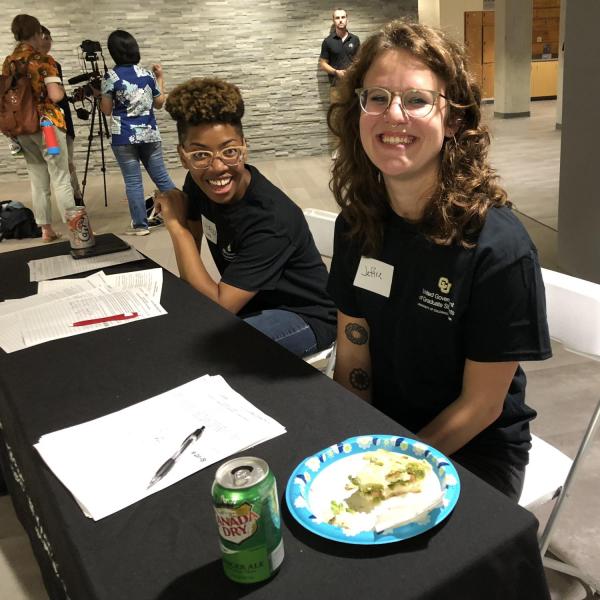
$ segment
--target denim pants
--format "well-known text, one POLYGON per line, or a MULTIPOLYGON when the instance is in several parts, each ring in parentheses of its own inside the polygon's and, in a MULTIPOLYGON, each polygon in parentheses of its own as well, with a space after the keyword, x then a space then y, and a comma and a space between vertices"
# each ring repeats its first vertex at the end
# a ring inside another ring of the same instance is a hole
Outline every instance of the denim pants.
POLYGON ((123 175, 130 212, 134 228, 148 228, 148 223, 145 205, 145 199, 140 161, 159 190, 164 191, 176 188, 168 173, 165 166, 162 153, 162 147, 160 141, 151 143, 132 144, 112 146, 113 152, 123 175))
POLYGON ((244 321, 258 330, 293 353, 300 357, 313 353, 317 350, 316 338, 310 326, 298 315, 289 311, 277 309, 263 311, 257 314, 246 317, 244 321))

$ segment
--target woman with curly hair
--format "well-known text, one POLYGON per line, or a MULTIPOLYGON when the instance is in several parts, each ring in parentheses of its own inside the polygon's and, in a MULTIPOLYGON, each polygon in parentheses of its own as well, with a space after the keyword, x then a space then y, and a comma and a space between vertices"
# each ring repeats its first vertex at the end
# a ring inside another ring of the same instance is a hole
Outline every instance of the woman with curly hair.
POLYGON ((344 79, 340 102, 329 107, 328 123, 340 144, 330 186, 342 211, 336 223, 334 254, 328 288, 338 307, 336 380, 515 500, 519 498, 530 445, 529 423, 536 413, 524 403, 526 379, 518 361, 541 360, 551 356, 545 310, 544 290, 536 249, 515 215, 487 160, 489 135, 480 122, 480 91, 466 68, 463 48, 436 29, 403 21, 393 21, 367 41, 344 79))
POLYGON ((294 353, 303 356, 327 347, 335 337, 335 307, 326 292, 327 272, 315 245, 302 212, 285 194, 271 183, 254 167, 246 164, 247 148, 242 126, 244 103, 239 90, 235 85, 216 78, 191 79, 172 90, 165 107, 177 124, 179 143, 178 150, 182 164, 188 171, 183 190, 159 195, 157 202, 172 240, 181 277, 199 291, 294 353), (200 254, 201 241, 204 235, 222 279, 216 283, 208 274, 200 254))

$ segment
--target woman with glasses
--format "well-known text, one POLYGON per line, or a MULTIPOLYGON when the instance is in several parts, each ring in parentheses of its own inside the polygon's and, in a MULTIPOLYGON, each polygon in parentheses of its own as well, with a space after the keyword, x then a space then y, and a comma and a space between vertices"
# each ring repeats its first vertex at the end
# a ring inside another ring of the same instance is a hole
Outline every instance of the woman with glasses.
POLYGON ((466 58, 462 47, 438 30, 402 21, 393 21, 367 41, 343 80, 341 101, 330 108, 328 125, 341 141, 332 176, 332 189, 341 210, 336 226, 333 260, 328 288, 338 307, 336 380, 512 498, 519 499, 530 443, 529 422, 537 414, 525 404, 525 376, 518 361, 547 359, 551 354, 545 311, 544 289, 536 249, 517 218, 487 161, 489 135, 480 122, 480 90, 465 68, 466 58))
POLYGON ((246 164, 247 148, 242 127, 244 102, 236 85, 214 78, 190 80, 174 89, 167 100, 166 109, 176 122, 179 140, 178 149, 182 164, 188 171, 183 190, 159 195, 157 202, 172 240, 181 277, 202 293, 300 357, 330 346, 335 336, 335 307, 326 292, 327 273, 301 210, 253 166, 246 164), (213 280, 206 269, 200 254, 201 242, 204 235, 221 277, 219 282, 213 280))
POLYGON ((100 107, 104 115, 112 115, 111 136, 112 149, 123 175, 132 224, 123 231, 127 235, 144 236, 150 234, 150 226, 156 226, 162 223, 149 223, 147 215, 141 168, 142 164, 159 190, 167 190, 175 188, 164 164, 160 135, 153 110, 162 108, 166 98, 162 67, 154 64, 151 72, 139 66, 140 52, 136 39, 127 31, 115 30, 108 36, 107 45, 109 52, 115 63, 115 67, 107 72, 102 82, 102 96, 100 107))

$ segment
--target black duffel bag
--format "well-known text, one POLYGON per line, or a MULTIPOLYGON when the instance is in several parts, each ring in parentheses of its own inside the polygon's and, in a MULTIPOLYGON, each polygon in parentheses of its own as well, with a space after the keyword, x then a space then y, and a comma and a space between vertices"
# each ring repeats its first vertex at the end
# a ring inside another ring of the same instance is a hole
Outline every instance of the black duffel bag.
POLYGON ((7 239, 37 238, 42 236, 41 228, 37 225, 32 211, 21 203, 17 201, 8 200, 0 202, 0 241, 7 239))

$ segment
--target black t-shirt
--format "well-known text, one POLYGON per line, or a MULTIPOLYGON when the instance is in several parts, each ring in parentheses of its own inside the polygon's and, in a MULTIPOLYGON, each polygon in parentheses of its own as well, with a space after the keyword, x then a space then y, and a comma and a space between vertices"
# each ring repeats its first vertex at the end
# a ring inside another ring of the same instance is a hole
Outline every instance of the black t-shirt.
POLYGON ((315 335, 320 350, 334 342, 336 331, 336 309, 326 290, 327 270, 316 247, 304 216, 299 207, 279 189, 270 182, 254 167, 246 165, 252 178, 243 198, 231 204, 216 204, 199 189, 188 172, 183 189, 189 199, 189 220, 202 220, 203 229, 210 250, 223 282, 246 291, 259 291, 237 314, 242 317, 270 309, 288 310, 297 314, 308 323, 315 335))
MULTIPOLYGON (((320 58, 326 60, 330 66, 338 70, 343 70, 349 67, 360 45, 360 40, 357 36, 349 32, 344 41, 334 32, 323 40, 321 51, 320 58)), ((330 82, 335 85, 335 76, 329 75, 330 82)))
MULTIPOLYGON (((341 216, 337 219, 332 263, 328 289, 340 310, 350 316, 365 318, 369 322, 374 405, 416 433, 457 398, 461 391, 465 358, 480 362, 542 360, 552 356, 546 317, 544 288, 536 250, 526 231, 508 207, 489 209, 476 246, 469 250, 456 245, 442 246, 430 242, 416 228, 391 211, 385 225, 383 247, 376 259, 394 267, 389 297, 355 286, 354 281, 361 258, 360 246, 347 238, 348 225, 341 216)), ((490 457, 505 457, 513 464, 526 465, 530 439, 528 423, 537 413, 524 403, 526 378, 519 366, 510 386, 501 416, 464 447, 490 457)))

